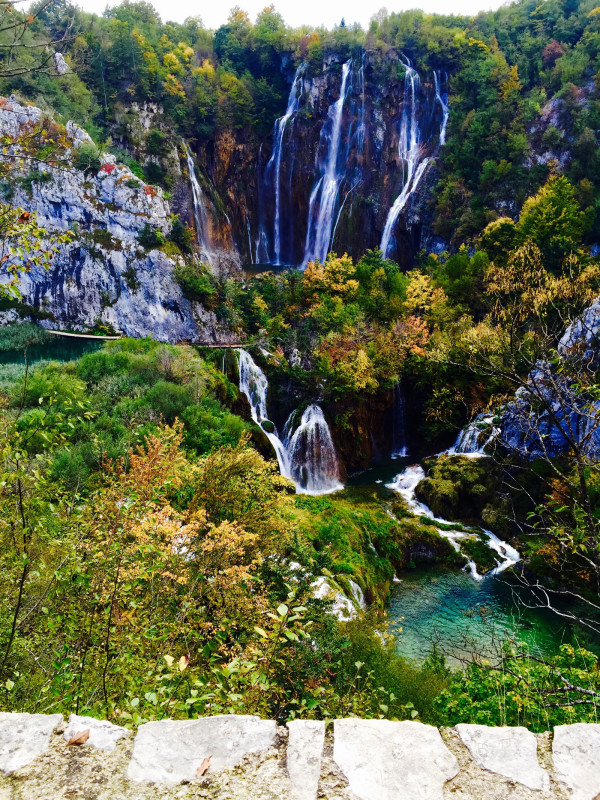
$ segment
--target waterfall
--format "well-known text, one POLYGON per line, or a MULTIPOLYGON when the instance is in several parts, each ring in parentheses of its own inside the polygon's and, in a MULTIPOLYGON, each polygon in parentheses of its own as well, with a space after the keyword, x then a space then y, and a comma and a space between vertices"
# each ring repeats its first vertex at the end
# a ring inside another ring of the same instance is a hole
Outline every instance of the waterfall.
POLYGON ((365 86, 365 69, 366 53, 362 54, 361 65, 358 71, 358 89, 360 94, 361 102, 359 113, 359 122, 355 136, 357 152, 362 154, 364 150, 366 133, 366 116, 365 103, 366 99, 365 86))
POLYGON ((239 387, 250 403, 252 419, 260 426, 271 443, 276 454, 281 474, 294 482, 298 493, 317 495, 334 492, 344 487, 339 480, 339 467, 334 445, 326 420, 320 407, 315 404, 309 405, 302 415, 300 423, 294 431, 294 425, 297 413, 293 411, 288 419, 284 428, 283 440, 279 437, 276 426, 268 419, 267 406, 268 380, 266 376, 247 351, 239 349, 239 387))
MULTIPOLYGON (((416 191, 431 160, 431 157, 423 157, 423 149, 421 144, 418 114, 419 108, 420 77, 407 58, 405 69, 403 105, 399 141, 399 156, 403 165, 403 182, 401 191, 388 213, 380 246, 383 254, 387 257, 392 249, 393 240, 392 235, 399 217, 411 197, 416 191)), ((444 144, 448 117, 448 106, 441 93, 439 73, 434 72, 434 81, 436 100, 442 108, 442 118, 439 134, 439 145, 444 144)))
POLYGON ((281 165, 285 130, 289 122, 298 109, 302 93, 302 87, 305 64, 303 63, 297 68, 289 95, 285 114, 276 121, 274 131, 274 139, 272 156, 267 165, 267 174, 272 174, 272 181, 274 189, 275 203, 274 226, 274 264, 281 265, 282 238, 281 233, 281 165))
POLYGON ((197 179, 193 157, 186 143, 184 143, 184 147, 192 191, 197 244, 203 256, 211 263, 212 253, 211 245, 209 235, 209 222, 204 195, 197 179))
POLYGON ((447 93, 444 100, 444 95, 441 90, 441 80, 439 71, 434 71, 434 83, 436 100, 439 104, 442 110, 442 121, 439 136, 439 142, 440 146, 444 145, 446 140, 446 131, 449 114, 449 110, 447 100, 447 93))
POLYGON ((327 119, 322 127, 319 148, 324 144, 326 156, 320 170, 321 174, 311 193, 309 204, 308 225, 303 263, 304 268, 309 262, 317 259, 324 262, 330 249, 334 217, 340 186, 345 174, 345 162, 341 169, 338 165, 338 158, 342 136, 342 119, 351 65, 350 59, 343 66, 340 93, 338 100, 330 106, 327 119))
POLYGON ((480 415, 476 419, 461 430, 454 444, 450 449, 445 452, 449 455, 455 455, 459 454, 473 458, 481 457, 486 455, 485 448, 495 440, 500 433, 500 429, 493 425, 493 417, 480 415))
POLYGON ((394 411, 392 431, 392 458, 404 458, 408 457, 409 453, 407 445, 405 409, 405 402, 401 384, 399 380, 394 387, 394 411))
MULTIPOLYGON (((434 523, 444 527, 438 528, 438 533, 444 538, 448 539, 457 552, 461 552, 461 541, 471 538, 480 532, 470 527, 462 526, 457 530, 447 529, 454 524, 448 520, 436 517, 429 507, 417 500, 416 495, 416 489, 419 483, 426 477, 423 468, 417 465, 408 467, 401 473, 387 486, 402 496, 411 512, 416 515, 426 517, 434 523)), ((521 557, 518 551, 513 547, 500 539, 490 531, 482 528, 481 532, 487 537, 487 545, 496 552, 501 560, 497 561, 497 566, 483 576, 478 573, 475 563, 468 558, 465 568, 474 579, 479 581, 486 577, 496 576, 520 561, 521 557)))
POLYGON ((344 488, 339 481, 339 465, 330 431, 321 408, 312 403, 306 409, 296 430, 290 435, 291 424, 286 424, 287 434, 284 443, 291 468, 291 477, 296 484, 299 491, 306 494, 319 495, 332 492, 344 488))

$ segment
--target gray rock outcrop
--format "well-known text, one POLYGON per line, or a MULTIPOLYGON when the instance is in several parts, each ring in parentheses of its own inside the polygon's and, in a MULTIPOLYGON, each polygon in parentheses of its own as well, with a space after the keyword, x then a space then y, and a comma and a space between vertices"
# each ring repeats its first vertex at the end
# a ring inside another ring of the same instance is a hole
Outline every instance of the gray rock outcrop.
MULTIPOLYGON (((171 211, 161 189, 146 184, 113 156, 105 153, 100 159, 99 168, 82 171, 71 165, 80 146, 94 144, 82 128, 70 121, 64 129, 62 159, 54 165, 44 163, 42 168, 26 159, 11 161, 11 203, 35 213, 39 224, 50 233, 72 231, 75 236, 70 244, 61 245, 48 271, 35 266, 20 275, 19 287, 23 304, 41 313, 41 324, 47 327, 86 331, 101 325, 134 337, 150 336, 162 341, 177 342, 228 343, 238 338, 217 322, 215 314, 186 299, 175 276, 175 270, 182 257, 168 255, 160 249, 141 247, 139 234, 147 228, 163 238, 171 231, 171 211)), ((12 97, 0 106, 0 135, 12 140, 13 156, 20 153, 19 135, 26 133, 33 135, 43 121, 41 109, 20 104, 12 97)))

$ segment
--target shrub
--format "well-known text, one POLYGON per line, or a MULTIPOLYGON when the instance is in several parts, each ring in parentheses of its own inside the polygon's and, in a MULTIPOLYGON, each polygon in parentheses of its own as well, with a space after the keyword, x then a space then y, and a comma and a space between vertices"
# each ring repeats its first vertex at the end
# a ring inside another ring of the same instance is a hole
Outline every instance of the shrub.
POLYGON ((211 276, 208 274, 204 265, 195 263, 178 266, 175 270, 175 276, 182 288, 185 297, 191 301, 197 301, 206 304, 210 304, 216 297, 217 293, 211 276))
POLYGON ((165 240, 165 236, 160 229, 153 228, 150 224, 146 223, 138 235, 138 240, 143 247, 147 250, 158 248, 164 244, 165 240))
POLYGON ((88 142, 84 142, 77 148, 73 163, 76 169, 83 171, 87 175, 99 172, 101 166, 99 149, 95 144, 88 142))

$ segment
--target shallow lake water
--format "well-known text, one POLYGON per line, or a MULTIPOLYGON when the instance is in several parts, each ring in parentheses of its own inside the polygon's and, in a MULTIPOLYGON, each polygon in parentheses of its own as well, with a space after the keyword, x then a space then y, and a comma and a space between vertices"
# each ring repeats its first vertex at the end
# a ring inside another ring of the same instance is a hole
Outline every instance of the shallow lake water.
POLYGON ((476 581, 467 573, 458 571, 431 569, 404 574, 400 583, 394 584, 388 613, 391 631, 397 638, 397 653, 420 664, 427 658, 435 641, 446 655, 448 663, 456 665, 475 654, 494 655, 501 641, 511 638, 527 643, 530 651, 539 655, 549 655, 562 643, 572 639, 572 631, 559 617, 547 610, 530 610, 519 604, 518 599, 531 600, 524 588, 515 584, 508 574, 476 581))

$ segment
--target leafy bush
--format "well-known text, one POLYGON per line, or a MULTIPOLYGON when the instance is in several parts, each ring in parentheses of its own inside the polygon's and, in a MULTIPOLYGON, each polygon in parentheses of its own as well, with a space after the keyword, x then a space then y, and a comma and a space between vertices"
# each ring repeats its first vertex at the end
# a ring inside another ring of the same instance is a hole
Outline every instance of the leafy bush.
POLYGON ((83 171, 87 175, 97 173, 100 169, 101 165, 100 158, 100 152, 98 148, 95 144, 88 142, 84 142, 76 149, 73 163, 76 169, 83 171))
POLYGON ((146 223, 139 233, 138 236, 138 240, 143 247, 147 250, 158 248, 165 243, 165 237, 161 230, 153 227, 150 224, 146 223))

